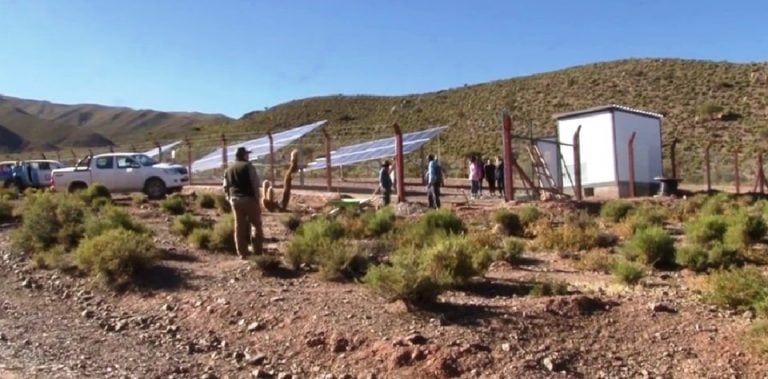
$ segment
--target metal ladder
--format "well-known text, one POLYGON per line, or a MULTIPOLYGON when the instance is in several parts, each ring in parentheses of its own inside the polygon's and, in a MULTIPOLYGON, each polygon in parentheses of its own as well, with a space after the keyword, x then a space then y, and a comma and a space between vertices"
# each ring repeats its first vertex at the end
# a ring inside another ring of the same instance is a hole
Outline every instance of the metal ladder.
POLYGON ((528 151, 532 164, 532 165, 539 189, 554 194, 556 198, 567 198, 568 196, 561 192, 556 180, 553 177, 549 168, 538 146, 534 144, 528 146, 528 151))

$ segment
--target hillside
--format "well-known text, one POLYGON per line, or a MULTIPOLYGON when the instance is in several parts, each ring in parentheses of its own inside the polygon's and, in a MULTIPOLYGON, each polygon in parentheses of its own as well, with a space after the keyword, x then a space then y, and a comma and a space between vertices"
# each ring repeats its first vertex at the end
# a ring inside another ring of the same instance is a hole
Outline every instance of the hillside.
POLYGON ((42 146, 79 147, 100 147, 112 145, 114 141, 146 141, 161 132, 166 136, 185 135, 193 126, 203 122, 225 122, 230 120, 222 115, 212 115, 197 113, 174 113, 86 104, 72 105, 57 104, 45 101, 29 100, 4 96, 0 96, 0 123, 5 133, 16 138, 0 138, 0 151, 17 152, 23 149, 36 150, 42 146))
MULTIPOLYGON (((506 109, 511 111, 518 133, 526 134, 531 123, 536 136, 552 135, 555 131, 552 114, 611 103, 660 112, 665 115, 663 135, 667 144, 675 135, 680 138, 678 153, 682 164, 681 175, 690 180, 700 179, 703 146, 708 138, 716 142, 713 148, 713 161, 722 165, 721 171, 727 172, 731 155, 725 153, 741 142, 746 157, 750 157, 755 150, 766 147, 762 137, 767 135, 765 121, 768 116, 768 63, 747 64, 669 59, 632 59, 570 68, 558 71, 429 93, 392 97, 362 96, 331 96, 292 101, 263 111, 251 112, 232 125, 207 127, 200 133, 249 130, 258 135, 270 126, 284 128, 320 119, 328 119, 337 143, 387 136, 391 131, 390 125, 397 120, 406 132, 434 125, 449 125, 453 127, 442 137, 441 150, 445 161, 453 162, 468 151, 480 151, 486 154, 499 154, 500 112, 506 109), (727 121, 708 121, 722 113, 727 121)), ((427 148, 434 151, 437 147, 434 142, 427 148)), ((745 163, 745 172, 749 169, 750 161, 745 163)))

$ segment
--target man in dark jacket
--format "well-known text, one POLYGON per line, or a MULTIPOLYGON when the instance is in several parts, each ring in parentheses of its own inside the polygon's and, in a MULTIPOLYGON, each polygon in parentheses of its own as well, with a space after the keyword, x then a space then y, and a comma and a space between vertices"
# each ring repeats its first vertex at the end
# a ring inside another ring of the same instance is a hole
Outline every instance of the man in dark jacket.
POLYGON ((500 157, 496 157, 496 168, 495 177, 500 194, 503 198, 505 196, 504 171, 504 162, 500 157))
POLYGON ((492 163, 491 159, 487 159, 486 164, 484 167, 485 175, 485 180, 487 181, 488 185, 489 192, 491 196, 495 195, 496 189, 496 166, 492 163))
POLYGON ((236 161, 225 171, 224 186, 225 194, 231 203, 234 215, 235 233, 235 240, 237 253, 242 259, 246 259, 249 254, 248 246, 250 241, 253 245, 253 254, 261 254, 263 247, 263 231, 261 215, 261 207, 259 199, 260 180, 254 167, 249 160, 249 151, 241 147, 236 150, 236 161), (254 236, 252 237, 252 227, 254 236))
POLYGON ((384 161, 381 167, 379 174, 379 182, 380 188, 382 192, 383 203, 385 206, 390 204, 393 185, 393 181, 390 175, 390 165, 391 165, 389 161, 384 161))

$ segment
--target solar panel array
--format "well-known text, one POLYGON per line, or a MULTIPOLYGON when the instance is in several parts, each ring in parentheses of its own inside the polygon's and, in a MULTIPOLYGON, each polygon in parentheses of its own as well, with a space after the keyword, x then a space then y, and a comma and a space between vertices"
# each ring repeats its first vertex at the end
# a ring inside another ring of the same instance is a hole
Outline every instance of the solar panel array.
MULTIPOLYGON (((391 137, 353 145, 346 146, 331 152, 331 166, 336 167, 395 156, 395 138, 391 137)), ((403 134, 403 153, 408 154, 416 150, 447 129, 447 126, 442 126, 421 131, 403 134)), ((315 160, 307 165, 306 171, 326 168, 326 159, 323 157, 315 160)))
MULTIPOLYGON (((164 153, 182 143, 182 141, 175 141, 175 142, 165 145, 161 146, 160 148, 164 153)), ((153 148, 153 149, 147 151, 141 154, 143 154, 149 156, 153 158, 159 156, 158 152, 159 153, 157 148, 153 148)))
MULTIPOLYGON (((275 151, 285 146, 311 132, 317 128, 327 123, 327 121, 323 120, 281 132, 273 133, 273 147, 275 151)), ((250 140, 227 146, 227 161, 230 162, 234 161, 237 148, 244 147, 251 151, 250 159, 254 160, 269 154, 269 138, 266 136, 256 139, 250 140)), ((219 148, 196 161, 192 165, 192 172, 200 172, 218 168, 222 166, 222 149, 219 148)))

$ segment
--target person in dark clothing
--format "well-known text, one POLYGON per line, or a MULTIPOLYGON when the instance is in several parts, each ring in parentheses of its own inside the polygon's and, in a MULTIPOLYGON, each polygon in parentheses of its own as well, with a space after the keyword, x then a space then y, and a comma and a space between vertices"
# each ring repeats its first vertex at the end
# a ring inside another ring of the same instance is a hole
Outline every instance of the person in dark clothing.
POLYGON ((224 180, 224 187, 225 195, 231 203, 234 215, 235 233, 235 242, 237 253, 242 259, 247 259, 249 252, 248 247, 250 239, 254 254, 261 254, 263 247, 263 231, 261 215, 261 205, 259 200, 260 180, 254 167, 249 160, 249 151, 241 147, 236 150, 236 161, 226 169, 224 180))
POLYGON ((390 175, 390 167, 391 165, 389 161, 383 161, 379 174, 379 182, 380 188, 382 192, 382 199, 385 206, 390 204, 392 191, 393 187, 393 181, 390 175))
POLYGON ((428 166, 426 174, 428 204, 429 208, 436 209, 440 208, 441 204, 440 197, 440 188, 443 184, 442 168, 440 166, 438 161, 432 153, 428 157, 428 166))
POLYGON ((497 187, 501 196, 505 196, 504 173, 504 162, 500 157, 496 157, 496 163, 495 176, 497 187))
POLYGON ((496 191, 496 166, 492 163, 491 159, 487 159, 486 164, 484 168, 485 174, 485 179, 488 184, 489 195, 494 196, 496 191))

